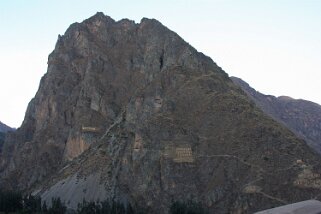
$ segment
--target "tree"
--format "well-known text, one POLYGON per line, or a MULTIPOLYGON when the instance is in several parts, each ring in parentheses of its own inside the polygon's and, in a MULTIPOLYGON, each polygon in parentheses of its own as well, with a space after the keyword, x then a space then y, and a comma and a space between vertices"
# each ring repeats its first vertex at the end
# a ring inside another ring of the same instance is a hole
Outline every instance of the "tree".
MULTIPOLYGON (((92 202, 88 202, 84 199, 82 203, 78 205, 77 213, 80 214, 99 214, 104 212, 101 212, 101 207, 99 203, 92 202)), ((107 211, 106 213, 108 213, 107 211)))
POLYGON ((67 209, 65 205, 61 202, 60 198, 52 198, 52 206, 49 208, 47 213, 52 214, 63 214, 65 213, 67 209))
POLYGON ((43 213, 47 213, 48 211, 47 205, 45 200, 42 206, 42 211, 43 213))
POLYGON ((38 196, 34 196, 30 194, 23 197, 23 213, 29 214, 36 213, 40 213, 41 211, 41 198, 38 196))
POLYGON ((0 212, 6 212, 4 213, 12 212, 16 212, 22 210, 22 195, 19 193, 12 192, 8 191, 0 191, 0 212))
POLYGON ((111 211, 111 206, 109 201, 108 200, 104 200, 106 201, 100 202, 101 208, 101 213, 103 214, 112 212, 111 211))

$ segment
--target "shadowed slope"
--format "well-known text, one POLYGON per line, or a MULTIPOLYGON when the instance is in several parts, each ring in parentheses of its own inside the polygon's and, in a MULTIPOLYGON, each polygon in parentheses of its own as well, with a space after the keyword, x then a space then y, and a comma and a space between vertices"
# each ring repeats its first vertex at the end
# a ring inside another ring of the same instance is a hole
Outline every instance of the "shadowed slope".
POLYGON ((300 99, 295 99, 285 96, 277 97, 266 95, 256 91, 247 84, 247 83, 240 79, 235 77, 232 77, 233 82, 240 86, 249 96, 262 110, 275 119, 286 126, 290 129, 296 134, 300 137, 304 139, 308 144, 310 146, 319 153, 321 154, 321 106, 315 103, 308 101, 300 99))

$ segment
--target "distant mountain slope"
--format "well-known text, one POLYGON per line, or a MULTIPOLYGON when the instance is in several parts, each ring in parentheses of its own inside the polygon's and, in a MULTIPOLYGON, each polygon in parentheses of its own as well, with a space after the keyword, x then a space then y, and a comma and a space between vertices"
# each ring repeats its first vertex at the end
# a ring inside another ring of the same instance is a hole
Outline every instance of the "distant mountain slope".
POLYGON ((0 121, 0 132, 6 133, 6 132, 14 130, 14 129, 8 126, 0 121))
POLYGON ((0 133, 0 151, 1 153, 2 146, 4 142, 5 137, 5 133, 1 132, 0 133))
POLYGON ((272 117, 286 126, 290 129, 300 137, 304 139, 311 147, 321 154, 321 105, 308 101, 300 99, 294 99, 290 97, 285 96, 277 97, 272 96, 263 94, 250 87, 248 83, 244 82, 242 79, 235 77, 231 77, 234 83, 240 86, 252 99, 261 109, 272 117))
POLYGON ((0 121, 0 151, 1 151, 3 143, 4 143, 5 138, 5 134, 6 132, 14 130, 14 129, 6 125, 0 121))

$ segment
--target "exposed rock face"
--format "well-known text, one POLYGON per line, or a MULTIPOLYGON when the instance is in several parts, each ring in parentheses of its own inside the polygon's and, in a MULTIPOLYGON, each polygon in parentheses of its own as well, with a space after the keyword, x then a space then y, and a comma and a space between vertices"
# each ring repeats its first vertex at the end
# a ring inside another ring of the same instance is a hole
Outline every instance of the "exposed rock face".
POLYGON ((283 124, 293 131, 298 136, 302 138, 314 149, 321 154, 321 105, 308 101, 300 99, 299 100, 284 96, 278 97, 263 94, 257 91, 250 87, 247 83, 240 79, 235 77, 232 77, 233 82, 240 86, 257 105, 259 107, 266 113, 272 117, 276 120, 283 124))
POLYGON ((128 20, 115 21, 99 13, 84 22, 71 25, 64 35, 59 38, 55 49, 49 56, 47 74, 42 78, 38 92, 30 103, 22 127, 6 141, 1 157, 1 183, 27 190, 34 190, 46 200, 59 196, 71 207, 75 208, 76 203, 84 198, 90 200, 110 198, 125 202, 129 201, 135 206, 148 208, 150 213, 166 213, 172 200, 199 200, 214 213, 249 213, 275 206, 319 196, 321 186, 312 184, 320 182, 320 157, 316 154, 291 132, 264 114, 248 98, 211 59, 198 52, 174 33, 155 20, 144 19, 138 24, 128 20))

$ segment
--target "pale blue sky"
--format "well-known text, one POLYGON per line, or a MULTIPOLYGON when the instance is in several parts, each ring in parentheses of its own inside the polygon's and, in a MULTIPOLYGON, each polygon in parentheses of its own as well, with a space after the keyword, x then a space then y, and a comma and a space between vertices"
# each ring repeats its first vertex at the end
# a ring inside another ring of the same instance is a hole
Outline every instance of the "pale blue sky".
POLYGON ((0 101, 0 121, 15 127, 20 126, 28 103, 35 94, 37 90, 41 76, 46 72, 48 54, 53 50, 58 34, 63 34, 71 23, 80 22, 100 11, 115 19, 128 18, 139 22, 142 17, 156 18, 169 28, 177 33, 198 50, 209 56, 230 75, 241 77, 261 92, 278 96, 287 95, 296 98, 304 98, 321 104, 321 1, 317 0, 170 0, 153 1, 143 0, 130 1, 120 0, 28 0, 0 0, 0 101))

